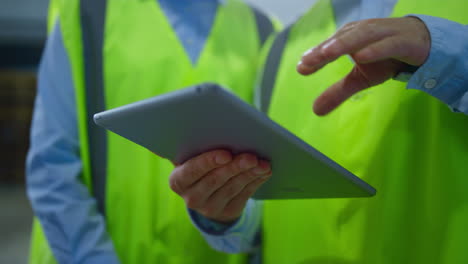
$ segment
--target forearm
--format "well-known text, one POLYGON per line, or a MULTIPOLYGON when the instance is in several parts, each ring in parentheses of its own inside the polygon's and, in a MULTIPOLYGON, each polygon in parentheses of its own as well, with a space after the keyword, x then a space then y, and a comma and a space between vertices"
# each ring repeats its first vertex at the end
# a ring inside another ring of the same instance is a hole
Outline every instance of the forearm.
MULTIPOLYGON (((104 219, 97 211, 94 200, 89 194, 86 187, 80 182, 79 175, 81 168, 81 163, 62 150, 55 148, 48 148, 47 154, 42 153, 40 145, 33 140, 33 146, 28 158, 27 184, 28 192, 34 211, 42 226, 55 257, 59 263, 100 263, 105 259, 107 263, 118 263, 112 244, 106 233, 104 219), (92 260, 100 260, 95 262, 92 260)), ((51 141, 56 140, 51 137, 51 141)))
MULTIPOLYGON (((95 206, 92 202, 88 203, 84 201, 74 202, 68 201, 61 202, 57 201, 53 203, 49 201, 47 204, 40 202, 41 198, 30 193, 34 211, 40 222, 47 239, 49 245, 58 263, 119 263, 118 259, 114 251, 113 245, 106 232, 104 222, 101 216, 96 213, 95 206), (57 207, 53 212, 47 208, 57 207)), ((44 199, 51 199, 53 195, 47 195, 50 197, 44 199)))
POLYGON ((435 97, 443 102, 455 111, 468 114, 468 26, 463 25, 443 19, 434 17, 419 15, 414 15, 424 22, 430 33, 431 37, 431 50, 428 58, 424 64, 413 74, 408 83, 408 88, 421 90, 435 97))
POLYGON ((41 223, 54 255, 59 263, 119 263, 111 241, 107 234, 104 219, 97 211, 95 201, 80 178, 82 166, 79 154, 79 147, 73 85, 69 61, 63 43, 58 24, 48 39, 39 71, 38 93, 36 99, 31 131, 31 139, 27 162, 27 190, 34 211, 41 223))

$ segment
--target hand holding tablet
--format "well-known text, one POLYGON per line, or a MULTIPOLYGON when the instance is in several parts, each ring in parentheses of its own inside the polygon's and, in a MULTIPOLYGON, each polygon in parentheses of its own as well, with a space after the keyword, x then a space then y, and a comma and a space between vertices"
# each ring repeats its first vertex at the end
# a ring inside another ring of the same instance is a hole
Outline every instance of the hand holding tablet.
POLYGON ((242 153, 252 153, 260 159, 270 162, 272 177, 259 188, 252 198, 259 199, 290 199, 356 197, 366 197, 375 195, 375 189, 329 158, 310 146, 254 108, 226 90, 215 84, 202 84, 148 99, 96 114, 95 119, 96 123, 144 147, 176 164, 180 164, 203 153, 220 149, 229 150, 234 155, 242 153))
POLYGON ((271 177, 271 169, 269 163, 263 160, 258 159, 255 155, 247 153, 236 155, 232 155, 229 151, 223 150, 215 150, 204 153, 193 158, 176 167, 172 172, 169 180, 171 189, 183 198, 188 208, 195 210, 207 218, 216 220, 217 222, 229 223, 236 220, 242 213, 248 199, 256 192, 259 187, 271 177))

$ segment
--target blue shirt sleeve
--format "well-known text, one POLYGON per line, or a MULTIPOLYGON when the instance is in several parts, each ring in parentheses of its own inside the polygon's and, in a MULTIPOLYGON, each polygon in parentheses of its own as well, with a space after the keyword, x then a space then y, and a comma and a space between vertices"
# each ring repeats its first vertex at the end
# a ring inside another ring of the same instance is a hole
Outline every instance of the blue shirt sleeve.
POLYGON ((260 231, 262 216, 262 209, 263 205, 261 201, 256 201, 252 199, 249 199, 242 215, 236 222, 229 226, 220 224, 207 219, 194 211, 188 210, 193 223, 202 234, 211 247, 219 251, 229 253, 254 252, 259 249, 260 242, 257 238, 257 236, 260 231))
POLYGON ((97 210, 95 201, 81 180, 82 164, 80 160, 75 98, 70 66, 67 54, 64 47, 59 24, 57 24, 47 42, 39 70, 38 87, 38 93, 36 97, 31 132, 31 143, 27 159, 27 190, 33 209, 43 228, 49 244, 58 263, 119 263, 111 241, 106 231, 105 221, 97 210))
POLYGON ((423 15, 411 15, 417 17, 425 23, 431 35, 431 48, 429 56, 427 60, 412 76, 409 80, 407 87, 410 89, 417 89, 425 92, 440 100, 446 104, 453 110, 457 112, 462 112, 468 115, 468 26, 462 25, 445 19, 423 15))

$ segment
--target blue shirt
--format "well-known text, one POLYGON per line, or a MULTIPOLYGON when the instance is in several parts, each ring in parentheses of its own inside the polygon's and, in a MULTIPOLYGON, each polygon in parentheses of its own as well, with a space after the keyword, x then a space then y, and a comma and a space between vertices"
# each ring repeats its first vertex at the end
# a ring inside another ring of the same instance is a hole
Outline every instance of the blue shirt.
MULTIPOLYGON (((55 257, 59 263, 119 263, 111 241, 106 231, 105 220, 97 211, 95 200, 80 180, 82 165, 79 155, 79 146, 75 97, 69 60, 58 24, 48 39, 39 70, 38 91, 35 103, 31 132, 31 143, 27 161, 27 188, 34 212, 40 221, 55 257)), ((160 5, 191 59, 192 63, 196 62, 210 32, 220 0, 159 0, 160 5)))
MULTIPOLYGON (((63 44, 62 37, 57 25, 47 42, 39 72, 38 94, 36 99, 31 134, 31 144, 27 164, 27 178, 28 192, 33 208, 43 227, 54 254, 59 263, 119 263, 105 228, 105 221, 97 211, 95 201, 81 181, 80 176, 82 164, 78 154, 79 149, 74 92, 69 61, 63 44)), ((413 76, 409 82, 408 87, 424 90, 440 98, 454 109, 468 114, 468 100, 466 80, 463 78, 468 66, 461 58, 466 56, 467 34, 444 35, 454 28, 467 29, 463 26, 443 20, 428 17, 423 18, 433 35, 440 34, 433 41, 441 41, 434 45, 428 60, 413 76), (445 56, 454 52, 463 54, 451 61, 445 56), (457 67, 447 67, 453 64, 455 60, 457 67), (452 87, 457 87, 454 95, 452 87)), ((202 10, 195 8, 186 10, 180 7, 190 0, 179 1, 159 0, 161 6, 194 64, 209 33, 217 4, 215 0, 191 1, 191 6, 200 3, 213 5, 202 10), (200 16, 197 12, 203 12, 206 16, 200 16), (200 32, 195 34, 185 32, 200 32)), ((191 213, 192 218, 212 246, 220 250, 231 252, 248 251, 254 249, 261 216, 261 204, 249 201, 243 215, 233 226, 227 227, 211 223, 199 215, 191 213)), ((355 2, 354 12, 350 17, 338 19, 337 24, 341 25, 354 20, 375 17, 384 17, 391 13, 395 0, 346 0, 355 2), (386 8, 378 8, 379 3, 386 8)))
MULTIPOLYGON (((417 89, 430 94, 445 103, 454 111, 468 113, 468 27, 454 22, 439 18, 413 14, 425 23, 431 33, 431 51, 427 60, 411 77, 407 85, 408 89, 417 89)), ((192 215, 193 220, 208 242, 214 248, 228 253, 248 252, 258 247, 255 238, 259 230, 261 215, 261 203, 250 200, 240 220, 230 227, 226 227, 223 232, 212 232, 207 226, 206 219, 198 219, 192 215), (252 205, 257 202, 257 206, 252 205)), ((332 0, 336 16, 336 23, 338 27, 352 21, 373 18, 381 18, 389 16, 392 12, 397 0, 332 0), (352 12, 344 12, 344 8, 351 8, 352 12)))

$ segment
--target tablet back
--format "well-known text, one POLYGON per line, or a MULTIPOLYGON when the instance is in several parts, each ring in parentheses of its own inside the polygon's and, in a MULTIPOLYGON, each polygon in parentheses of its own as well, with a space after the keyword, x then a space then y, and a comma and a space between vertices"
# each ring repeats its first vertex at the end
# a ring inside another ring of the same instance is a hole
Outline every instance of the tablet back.
POLYGON ((208 83, 176 91, 96 114, 94 118, 97 124, 148 149, 153 152, 176 163, 182 163, 190 158, 207 151, 217 149, 231 150, 234 154, 246 152, 253 153, 271 162, 273 176, 253 196, 257 199, 292 199, 315 198, 360 197, 373 196, 376 191, 369 185, 270 119, 264 114, 221 87, 208 83))

